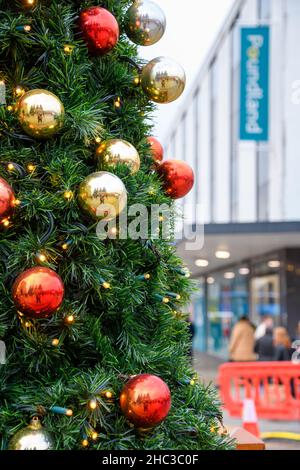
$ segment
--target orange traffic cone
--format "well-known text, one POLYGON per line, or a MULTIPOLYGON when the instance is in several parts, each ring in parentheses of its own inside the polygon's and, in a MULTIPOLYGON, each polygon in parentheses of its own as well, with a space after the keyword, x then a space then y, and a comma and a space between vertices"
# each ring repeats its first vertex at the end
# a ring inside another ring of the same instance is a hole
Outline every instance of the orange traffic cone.
POLYGON ((243 422, 243 428, 258 438, 260 435, 258 424, 258 420, 254 400, 249 398, 245 398, 247 399, 244 399, 243 408, 242 418, 243 422))

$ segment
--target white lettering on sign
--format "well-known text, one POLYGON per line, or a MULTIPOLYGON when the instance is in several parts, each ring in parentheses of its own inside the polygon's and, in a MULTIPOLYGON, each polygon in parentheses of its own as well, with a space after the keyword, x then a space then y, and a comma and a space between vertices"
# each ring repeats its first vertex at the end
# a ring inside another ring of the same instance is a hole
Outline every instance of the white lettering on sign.
POLYGON ((264 97, 264 92, 259 83, 260 81, 260 51, 264 44, 264 37, 261 35, 249 35, 248 39, 251 44, 247 51, 247 64, 246 62, 247 69, 246 100, 246 111, 247 115, 246 120, 246 129, 248 134, 262 134, 263 130, 259 124, 259 119, 260 115, 259 110, 260 106, 260 102, 264 97))

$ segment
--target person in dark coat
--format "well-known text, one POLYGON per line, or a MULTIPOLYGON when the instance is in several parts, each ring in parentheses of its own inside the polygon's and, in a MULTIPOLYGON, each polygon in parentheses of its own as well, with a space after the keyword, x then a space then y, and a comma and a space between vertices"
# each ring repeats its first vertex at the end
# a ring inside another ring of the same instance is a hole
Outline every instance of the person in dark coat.
POLYGON ((255 352, 258 356, 258 361, 265 362, 274 361, 275 351, 275 347, 273 341, 273 332, 272 328, 267 328, 266 331, 265 335, 257 340, 255 344, 255 352))
POLYGON ((274 330, 273 340, 275 348, 274 360, 277 361, 291 361, 294 350, 291 347, 291 341, 288 333, 285 327, 279 327, 274 330))

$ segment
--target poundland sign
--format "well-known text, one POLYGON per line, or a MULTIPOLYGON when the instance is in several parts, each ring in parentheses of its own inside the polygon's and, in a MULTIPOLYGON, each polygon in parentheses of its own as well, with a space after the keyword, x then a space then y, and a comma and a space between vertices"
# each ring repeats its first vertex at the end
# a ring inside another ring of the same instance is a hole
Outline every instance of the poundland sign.
POLYGON ((240 139, 254 141, 268 141, 269 137, 269 34, 269 27, 263 26, 264 27, 246 28, 241 28, 241 82, 240 105, 240 139))

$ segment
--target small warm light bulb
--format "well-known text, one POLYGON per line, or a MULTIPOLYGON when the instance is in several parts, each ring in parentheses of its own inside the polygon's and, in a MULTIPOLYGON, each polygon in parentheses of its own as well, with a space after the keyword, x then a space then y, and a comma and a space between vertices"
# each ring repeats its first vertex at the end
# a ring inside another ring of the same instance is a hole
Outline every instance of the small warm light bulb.
POLYGON ((6 219, 2 220, 2 222, 3 226, 4 224, 4 227, 9 227, 10 223, 9 219, 6 219))
POLYGON ((7 168, 9 171, 13 171, 15 168, 13 164, 11 163, 10 162, 7 166, 7 168))
POLYGON ((169 299, 167 297, 163 297, 162 302, 166 304, 169 303, 169 299))
POLYGON ((27 4, 30 6, 33 6, 35 4, 35 0, 27 0, 27 4))
POLYGON ((12 111, 13 110, 13 106, 12 105, 8 105, 7 108, 8 111, 12 111))
POLYGON ((66 317, 66 322, 70 324, 74 323, 75 319, 74 315, 70 315, 66 317))
POLYGON ((120 97, 117 97, 114 102, 114 104, 115 108, 120 109, 122 105, 122 102, 120 97))
POLYGON ((65 46, 64 44, 64 52, 68 54, 72 53, 74 48, 74 46, 66 44, 65 46))
POLYGON ((68 244, 66 243, 64 243, 61 247, 64 251, 68 250, 68 244))
POLYGON ((28 328, 30 328, 32 325, 32 323, 28 321, 25 322, 25 327, 28 328))
POLYGON ((112 398, 113 396, 112 392, 108 391, 106 392, 105 393, 105 397, 108 399, 112 398))
POLYGON ((22 202, 18 199, 15 199, 13 202, 13 203, 15 206, 19 206, 21 203, 22 202))
POLYGON ((180 300, 181 298, 181 297, 178 293, 176 296, 176 300, 180 300))
POLYGON ((38 253, 36 256, 37 260, 43 263, 47 260, 47 258, 45 254, 43 253, 38 253))
POLYGON ((16 95, 20 96, 20 95, 24 94, 25 90, 20 86, 17 86, 15 90, 16 95))
POLYGON ((82 440, 82 446, 84 447, 88 447, 89 445, 89 443, 87 439, 83 439, 85 440, 82 440))
POLYGON ((66 414, 66 416, 73 416, 73 410, 69 409, 67 409, 66 414))
POLYGON ((89 403, 89 407, 91 410, 95 410, 97 407, 97 402, 94 398, 93 400, 90 400, 89 403))
POLYGON ((141 80, 139 76, 136 76, 134 79, 134 83, 135 85, 139 85, 141 82, 141 80))
POLYGON ((26 32, 30 32, 31 30, 31 26, 29 25, 25 25, 24 28, 25 33, 26 32))
POLYGON ((97 432, 93 432, 91 435, 92 440, 97 440, 98 438, 98 433, 97 432))
POLYGON ((70 190, 68 190, 64 192, 64 198, 68 200, 71 200, 73 197, 73 192, 70 190))
POLYGON ((145 280, 149 280, 151 277, 151 275, 147 273, 147 274, 144 275, 145 280))
POLYGON ((59 339, 55 338, 57 339, 53 339, 52 341, 52 345, 54 346, 58 346, 59 344, 59 339))
POLYGON ((28 164, 27 167, 28 172, 34 172, 36 168, 36 166, 32 164, 28 164))
POLYGON ((95 142, 97 143, 101 143, 101 139, 99 136, 95 138, 95 142))
POLYGON ((103 288, 108 289, 112 288, 111 287, 110 283, 106 282, 103 282, 102 284, 103 288))

